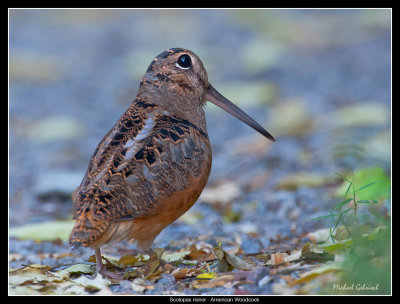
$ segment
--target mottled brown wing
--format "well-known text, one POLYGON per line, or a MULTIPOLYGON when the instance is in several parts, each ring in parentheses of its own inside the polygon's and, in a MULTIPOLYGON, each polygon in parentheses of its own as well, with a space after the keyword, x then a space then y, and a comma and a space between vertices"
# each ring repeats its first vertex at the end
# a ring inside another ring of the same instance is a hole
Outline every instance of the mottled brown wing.
POLYGON ((91 158, 84 177, 80 185, 73 194, 74 212, 74 219, 78 218, 83 215, 84 211, 88 212, 95 205, 100 201, 107 201, 111 200, 110 191, 113 187, 114 196, 117 192, 112 185, 119 180, 118 175, 113 176, 114 168, 119 159, 123 156, 125 143, 130 139, 135 138, 140 131, 144 128, 145 122, 150 113, 154 112, 157 107, 153 104, 147 103, 139 99, 135 99, 131 106, 121 117, 111 130, 105 135, 96 148, 91 158))
POLYGON ((156 208, 158 203, 164 198, 170 196, 173 192, 185 189, 190 175, 196 177, 200 172, 205 155, 205 146, 208 142, 207 134, 196 126, 187 121, 174 116, 159 113, 156 107, 143 103, 140 108, 136 105, 122 116, 120 120, 101 142, 93 155, 82 183, 74 195, 75 217, 77 221, 70 238, 70 242, 75 240, 86 245, 92 242, 101 235, 112 221, 123 220, 149 216, 156 208), (135 122, 131 117, 137 117, 135 122))

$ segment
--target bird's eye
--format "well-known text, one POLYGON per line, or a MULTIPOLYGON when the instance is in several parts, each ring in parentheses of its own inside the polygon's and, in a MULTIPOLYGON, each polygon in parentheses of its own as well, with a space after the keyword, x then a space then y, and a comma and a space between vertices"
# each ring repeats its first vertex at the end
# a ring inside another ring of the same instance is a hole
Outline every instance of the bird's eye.
POLYGON ((190 68, 192 63, 191 62, 191 57, 189 55, 185 54, 181 56, 180 56, 177 61, 176 66, 182 69, 186 70, 190 68))

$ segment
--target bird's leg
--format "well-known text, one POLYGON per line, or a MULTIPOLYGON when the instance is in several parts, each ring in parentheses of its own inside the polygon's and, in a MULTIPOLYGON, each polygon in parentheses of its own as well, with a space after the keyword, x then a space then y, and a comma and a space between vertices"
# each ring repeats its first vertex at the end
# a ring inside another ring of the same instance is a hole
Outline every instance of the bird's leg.
POLYGON ((150 257, 150 259, 158 260, 161 267, 165 267, 164 266, 169 263, 168 262, 164 260, 161 259, 162 255, 165 250, 164 248, 158 248, 148 247, 145 251, 150 257))
POLYGON ((123 277, 123 275, 121 274, 117 274, 107 270, 103 263, 102 262, 102 258, 100 248, 96 248, 95 250, 96 264, 96 271, 103 276, 113 279, 122 279, 123 277))

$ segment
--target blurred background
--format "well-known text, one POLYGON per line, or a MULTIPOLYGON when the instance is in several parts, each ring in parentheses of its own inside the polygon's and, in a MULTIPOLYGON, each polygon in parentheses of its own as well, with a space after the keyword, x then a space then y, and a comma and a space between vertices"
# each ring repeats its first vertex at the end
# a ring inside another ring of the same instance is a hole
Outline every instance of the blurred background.
POLYGON ((213 10, 175 10, 80 10, 12 9, 9 16, 9 227, 50 220, 72 219, 71 194, 80 183, 96 145, 135 98, 140 79, 154 57, 170 47, 182 47, 194 51, 202 60, 213 86, 262 124, 278 141, 271 143, 235 118, 210 104, 206 107, 208 130, 213 150, 213 166, 208 185, 199 202, 190 211, 164 231, 156 241, 156 246, 165 246, 174 240, 206 234, 227 236, 240 243, 245 252, 257 252, 268 246, 277 235, 302 234, 321 224, 310 219, 326 213, 335 203, 334 197, 340 181, 335 172, 342 174, 365 167, 377 169, 390 176, 391 158, 391 10, 278 10, 213 10))

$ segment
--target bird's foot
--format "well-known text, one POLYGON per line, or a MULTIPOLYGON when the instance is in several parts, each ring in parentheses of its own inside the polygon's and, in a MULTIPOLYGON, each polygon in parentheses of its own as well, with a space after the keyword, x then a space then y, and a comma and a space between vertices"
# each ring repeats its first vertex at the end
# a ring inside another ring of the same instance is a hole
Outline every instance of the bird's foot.
POLYGON ((103 268, 101 269, 97 269, 97 273, 101 274, 103 277, 118 280, 122 280, 123 278, 123 273, 115 273, 108 270, 103 266, 103 268))
POLYGON ((98 247, 95 251, 96 261, 96 272, 93 277, 93 279, 96 278, 96 277, 98 273, 102 275, 104 277, 112 279, 119 280, 123 279, 123 274, 121 273, 115 273, 108 270, 106 268, 102 262, 102 260, 101 253, 99 248, 98 247))

